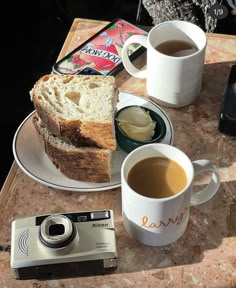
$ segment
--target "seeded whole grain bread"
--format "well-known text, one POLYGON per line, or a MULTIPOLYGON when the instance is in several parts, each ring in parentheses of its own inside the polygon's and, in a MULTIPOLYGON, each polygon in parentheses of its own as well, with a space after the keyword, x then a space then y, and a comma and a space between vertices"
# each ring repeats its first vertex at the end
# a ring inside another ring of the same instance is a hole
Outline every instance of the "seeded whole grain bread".
POLYGON ((34 126, 40 137, 40 138, 44 145, 45 152, 56 168, 60 170, 66 177, 79 181, 91 182, 100 183, 111 182, 111 173, 110 175, 111 167, 110 168, 111 162, 112 151, 108 149, 104 149, 95 147, 75 147, 74 145, 66 143, 62 138, 52 135, 35 112, 32 121, 34 126))
POLYGON ((114 76, 86 75, 73 75, 52 74, 45 75, 38 80, 30 92, 31 99, 40 118, 51 133, 56 136, 63 136, 66 141, 76 146, 93 146, 112 150, 116 150, 117 145, 115 136, 114 121, 114 112, 116 108, 118 91, 115 82, 114 76))

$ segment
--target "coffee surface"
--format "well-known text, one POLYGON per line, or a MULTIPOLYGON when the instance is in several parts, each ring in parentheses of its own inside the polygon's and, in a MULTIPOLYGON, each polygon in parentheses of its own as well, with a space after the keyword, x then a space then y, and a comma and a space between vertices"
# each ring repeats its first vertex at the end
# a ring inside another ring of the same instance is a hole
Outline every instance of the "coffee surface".
POLYGON ((142 160, 136 163, 131 169, 128 175, 127 181, 129 185, 133 190, 142 195, 147 197, 154 198, 163 198, 167 197, 172 196, 182 191, 187 184, 187 176, 183 168, 175 161, 162 157, 151 157, 142 160))
POLYGON ((185 41, 175 40, 172 40, 164 42, 156 46, 156 50, 163 54, 170 56, 177 57, 187 56, 192 54, 198 51, 198 48, 193 44, 185 41))

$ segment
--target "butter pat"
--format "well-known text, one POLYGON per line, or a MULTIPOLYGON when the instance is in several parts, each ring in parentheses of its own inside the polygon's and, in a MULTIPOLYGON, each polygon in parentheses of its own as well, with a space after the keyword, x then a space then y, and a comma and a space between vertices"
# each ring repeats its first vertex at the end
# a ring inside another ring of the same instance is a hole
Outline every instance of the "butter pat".
POLYGON ((156 123, 145 109, 138 106, 131 106, 133 107, 128 107, 120 112, 118 118, 119 125, 123 132, 130 138, 134 140, 145 142, 146 141, 150 141, 155 133, 155 129, 156 123))

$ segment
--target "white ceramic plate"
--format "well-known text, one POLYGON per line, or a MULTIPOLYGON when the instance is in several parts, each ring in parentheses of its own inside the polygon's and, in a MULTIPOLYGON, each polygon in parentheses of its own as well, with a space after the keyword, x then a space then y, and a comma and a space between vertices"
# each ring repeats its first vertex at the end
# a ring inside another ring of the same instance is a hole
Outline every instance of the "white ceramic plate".
MULTIPOLYGON (((18 128, 14 136, 13 143, 13 152, 15 160, 21 169, 29 176, 35 180, 45 185, 59 189, 65 190, 87 192, 106 190, 115 188, 120 186, 121 182, 120 171, 121 166, 127 154, 119 149, 113 153, 112 157, 111 174, 111 182, 107 183, 96 183, 77 181, 65 177, 53 164, 46 154, 43 146, 32 123, 32 117, 35 112, 34 110, 32 113, 27 116, 18 128)), ((125 106, 132 105, 142 105, 155 111, 161 115, 165 122, 167 129, 166 135, 162 141, 164 143, 172 145, 173 141, 173 127, 171 121, 163 110, 153 102, 145 98, 131 94, 125 93, 119 93, 119 102, 116 109, 120 109, 125 106)))

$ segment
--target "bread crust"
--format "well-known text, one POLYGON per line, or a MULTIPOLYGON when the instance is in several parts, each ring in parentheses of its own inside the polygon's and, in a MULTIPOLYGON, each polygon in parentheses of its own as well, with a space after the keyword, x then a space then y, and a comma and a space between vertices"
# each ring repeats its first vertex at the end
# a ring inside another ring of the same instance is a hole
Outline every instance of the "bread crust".
POLYGON ((111 159, 111 150, 107 149, 103 149, 94 147, 76 147, 70 144, 65 146, 63 143, 63 139, 60 138, 51 134, 35 112, 32 119, 33 124, 37 131, 44 146, 45 152, 48 156, 57 169, 58 169, 67 177, 74 180, 80 181, 100 183, 106 183, 111 181, 111 175, 110 173, 111 169, 110 165, 111 159))
MULTIPOLYGON (((60 136, 67 138, 67 142, 68 142, 78 147, 86 145, 87 146, 91 146, 109 149, 115 151, 117 147, 116 136, 115 138, 114 120, 109 121, 99 122, 92 120, 83 120, 79 119, 71 120, 60 119, 48 109, 41 97, 37 92, 39 87, 41 83, 46 81, 52 77, 61 78, 82 77, 87 77, 83 75, 70 76, 72 75, 45 75, 38 80, 35 84, 33 88, 30 92, 32 101, 37 112, 39 116, 44 123, 48 129, 53 135, 60 136)), ((117 96, 118 92, 117 88, 113 82, 114 80, 111 78, 110 84, 112 87, 114 112, 117 100, 117 96)), ((112 77, 110 76, 96 76, 100 77, 112 77)))
POLYGON ((104 183, 112 181, 109 174, 109 167, 108 163, 110 163, 110 155, 105 151, 89 151, 73 151, 65 154, 63 150, 61 150, 54 146, 49 143, 51 142, 44 141, 45 149, 46 153, 56 167, 67 177, 74 180, 87 182, 104 183))

